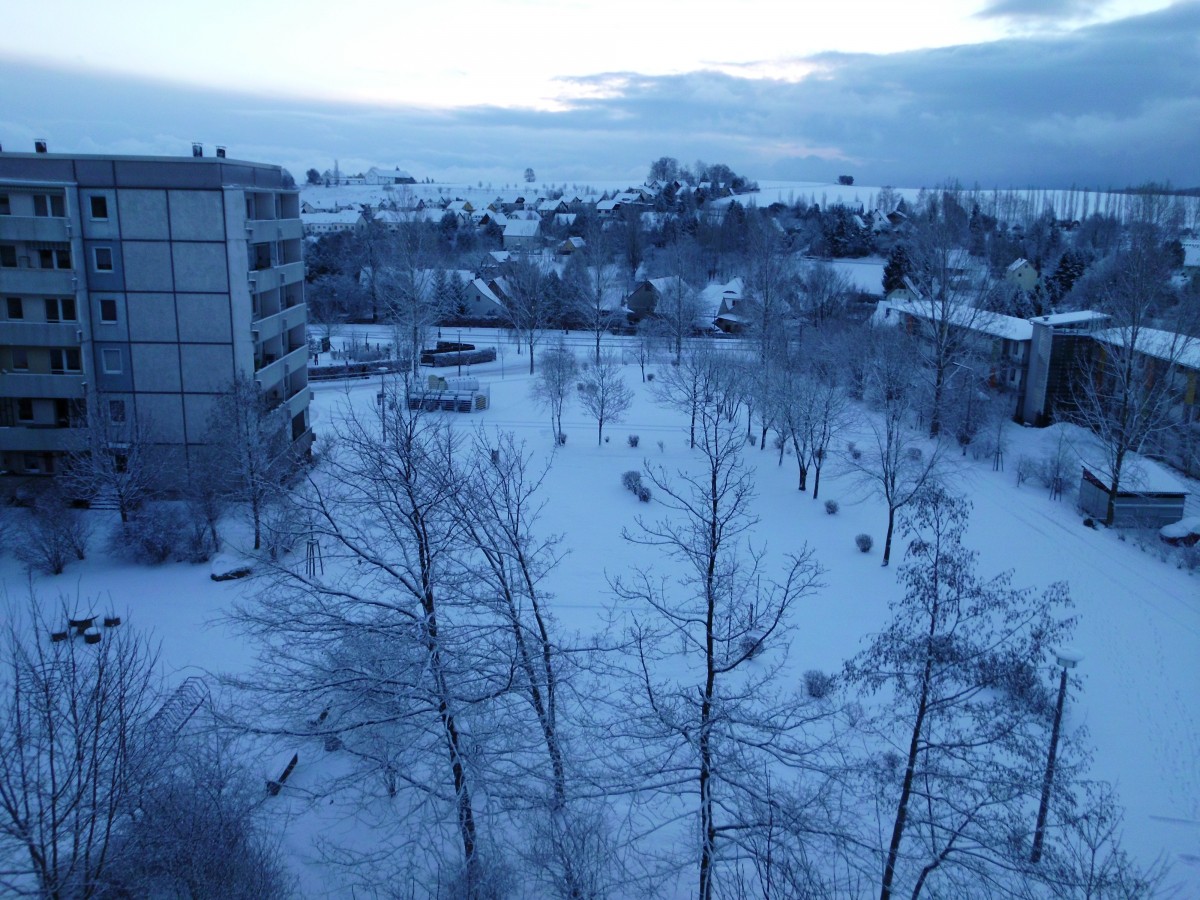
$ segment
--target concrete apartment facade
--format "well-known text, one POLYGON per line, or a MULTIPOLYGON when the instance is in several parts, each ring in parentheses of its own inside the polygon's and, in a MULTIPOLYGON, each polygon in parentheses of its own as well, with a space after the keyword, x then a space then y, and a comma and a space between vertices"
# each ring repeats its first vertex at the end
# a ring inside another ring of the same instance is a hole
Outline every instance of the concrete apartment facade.
POLYGON ((284 404, 292 440, 306 447, 309 441, 306 317, 299 194, 282 167, 199 155, 190 157, 85 156, 0 152, 0 470, 11 475, 46 475, 61 470, 63 454, 76 442, 87 403, 113 426, 138 421, 171 457, 171 471, 182 477, 196 461, 198 449, 210 440, 214 403, 238 376, 257 380, 270 404, 284 404))

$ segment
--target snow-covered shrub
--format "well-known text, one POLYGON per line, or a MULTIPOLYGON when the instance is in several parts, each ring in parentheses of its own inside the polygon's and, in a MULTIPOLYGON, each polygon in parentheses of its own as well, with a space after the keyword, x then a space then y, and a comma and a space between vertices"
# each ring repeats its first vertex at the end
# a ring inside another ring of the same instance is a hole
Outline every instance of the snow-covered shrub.
POLYGON ((116 557, 140 564, 154 565, 182 557, 181 545, 189 527, 184 515, 178 508, 164 504, 147 504, 126 522, 113 529, 109 539, 109 552, 116 557))
POLYGON ((1040 475, 1041 464, 1034 459, 1026 455, 1023 455, 1018 458, 1016 470, 1017 484, 1019 486, 1036 475, 1040 475))
POLYGON ((838 513, 840 507, 837 501, 829 499, 824 502, 824 506, 825 510, 828 515, 834 515, 838 513))
POLYGON ((752 434, 748 434, 746 438, 747 442, 749 446, 753 447, 757 445, 757 441, 756 436, 752 434))
POLYGON ((636 491, 638 500, 642 502, 649 502, 651 499, 651 492, 648 486, 641 484, 636 491))
POLYGON ((630 434, 627 439, 628 443, 631 448, 637 448, 639 444, 640 439, 639 435, 634 434, 630 434))
POLYGON ((630 470, 623 473, 621 480, 623 487, 632 492, 636 493, 641 484, 641 473, 636 470, 630 470))
POLYGON ((665 452, 665 442, 662 440, 657 441, 657 446, 660 452, 665 452))
POLYGON ((34 502, 26 519, 16 530, 15 554, 27 567, 54 575, 61 574, 71 559, 85 559, 90 529, 78 510, 72 509, 57 496, 46 496, 34 502))
POLYGON ((814 669, 806 671, 803 675, 804 690, 808 697, 819 700, 828 697, 833 691, 836 685, 836 680, 834 676, 819 670, 814 669))
POLYGON ((557 435, 557 441, 560 446, 565 444, 567 440, 567 434, 560 432, 557 435))
POLYGON ((272 559, 276 559, 290 552, 306 531, 297 508, 285 496, 277 500, 266 509, 263 519, 263 545, 272 559))
POLYGON ((873 546, 873 539, 869 534, 861 533, 855 537, 855 543, 860 552, 864 553, 869 553, 873 546))

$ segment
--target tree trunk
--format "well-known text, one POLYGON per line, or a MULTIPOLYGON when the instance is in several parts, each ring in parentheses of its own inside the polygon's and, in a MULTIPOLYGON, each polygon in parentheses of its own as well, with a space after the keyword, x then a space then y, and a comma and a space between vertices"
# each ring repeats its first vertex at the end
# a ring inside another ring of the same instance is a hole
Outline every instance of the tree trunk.
POLYGON ((888 519, 888 523, 882 561, 881 565, 885 567, 889 565, 891 549, 894 531, 895 519, 895 508, 889 506, 888 519))

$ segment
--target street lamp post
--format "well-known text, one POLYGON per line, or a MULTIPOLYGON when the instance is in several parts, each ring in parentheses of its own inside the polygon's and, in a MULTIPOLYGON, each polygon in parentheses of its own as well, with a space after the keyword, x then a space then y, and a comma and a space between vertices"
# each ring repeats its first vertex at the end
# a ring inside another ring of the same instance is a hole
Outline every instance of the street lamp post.
POLYGON ((1050 745, 1041 796, 1030 861, 1035 864, 1041 860, 1043 841, 1056 758, 1063 711, 1068 681, 1068 671, 1077 666, 1082 656, 1073 650, 1064 649, 1057 652, 1057 662, 1061 669, 1060 683, 1050 745))
POLYGON ((381 421, 381 432, 382 436, 386 441, 386 401, 387 403, 385 384, 385 379, 388 369, 385 367, 379 367, 378 371, 380 375, 380 388, 377 399, 379 406, 381 421))

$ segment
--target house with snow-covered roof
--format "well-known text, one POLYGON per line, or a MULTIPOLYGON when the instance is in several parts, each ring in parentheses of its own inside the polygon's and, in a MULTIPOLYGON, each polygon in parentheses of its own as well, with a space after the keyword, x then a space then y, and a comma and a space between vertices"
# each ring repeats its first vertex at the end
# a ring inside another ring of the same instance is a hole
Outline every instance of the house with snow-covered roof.
POLYGON ((1039 276, 1036 268, 1026 258, 1017 258, 1006 268, 1005 277, 1006 282, 1019 290, 1027 292, 1032 291, 1038 280, 1039 276))
POLYGON ((373 185, 404 184, 415 184, 416 180, 411 174, 398 168, 389 170, 373 167, 365 174, 363 183, 373 185))
POLYGON ((536 215, 534 219, 510 219, 504 227, 503 244, 504 250, 529 250, 536 249, 541 246, 540 219, 536 215))
POLYGON ((624 305, 628 309, 630 318, 635 321, 655 313, 664 302, 669 302, 669 298, 690 297, 693 293, 692 289, 680 276, 668 276, 640 281, 626 297, 624 305))
POLYGON ((362 213, 354 210, 347 210, 338 212, 324 212, 302 213, 300 217, 305 235, 316 237, 333 233, 357 231, 364 226, 364 218, 362 213))

